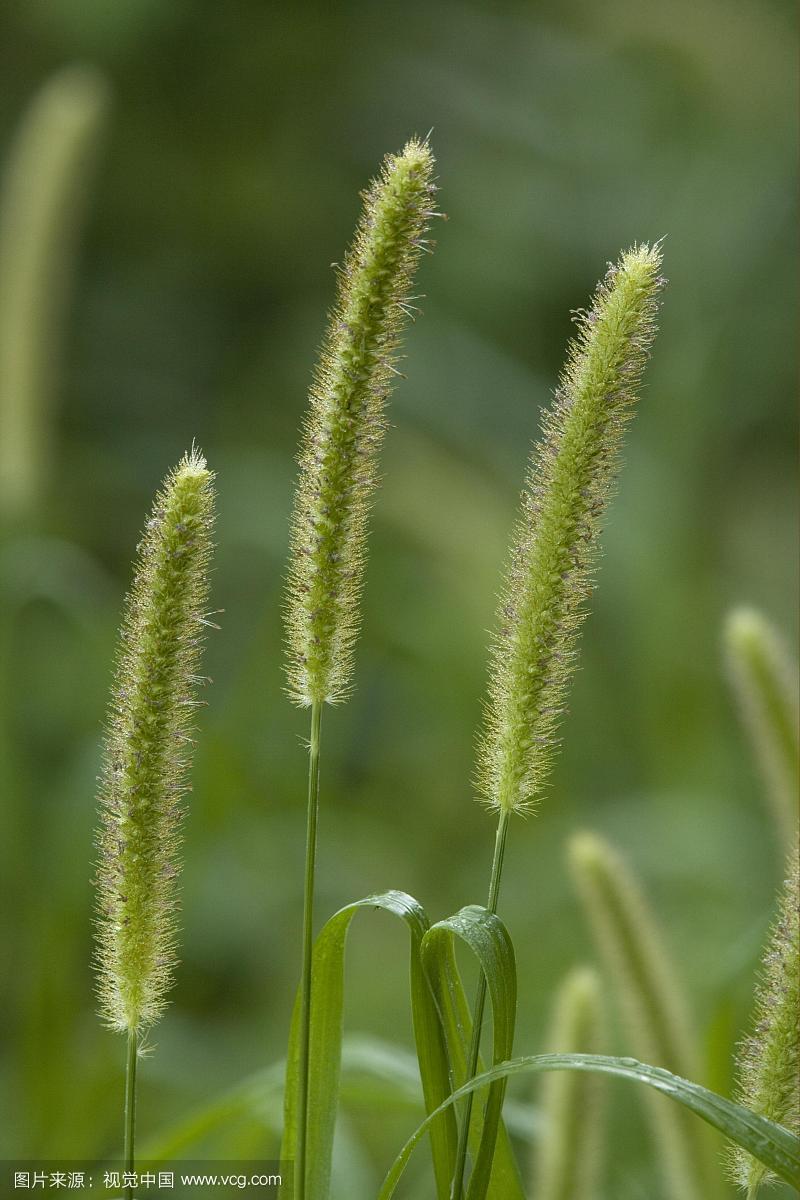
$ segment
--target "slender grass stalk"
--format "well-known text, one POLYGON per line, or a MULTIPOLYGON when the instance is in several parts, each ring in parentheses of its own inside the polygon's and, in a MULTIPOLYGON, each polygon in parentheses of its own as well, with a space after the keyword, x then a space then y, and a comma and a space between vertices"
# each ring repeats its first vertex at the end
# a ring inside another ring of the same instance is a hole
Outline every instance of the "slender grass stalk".
MULTIPOLYGON (((301 987, 301 1030, 298 1110, 300 1114, 297 1137, 297 1162, 304 1165, 306 1161, 310 1052, 310 1029, 313 941, 313 923, 318 815, 319 809, 319 766, 322 705, 313 701, 311 708, 311 733, 309 749, 309 767, 303 921, 303 951, 301 987)), ((303 1178, 299 1195, 303 1194, 305 1182, 303 1165, 303 1178)))
MULTIPOLYGON (((662 934, 640 888, 623 859, 608 843, 593 833, 581 832, 569 840, 568 860, 603 962, 616 990, 628 1030, 632 1052, 641 1059, 690 1079, 698 1077, 698 1054, 687 1005, 678 981, 678 975, 664 947, 662 934)), ((705 1137, 692 1118, 665 1103, 657 1096, 649 1099, 653 1134, 660 1152, 663 1173, 674 1200, 705 1200, 717 1190, 719 1182, 705 1137)))
POLYGON ((96 961, 101 1014, 109 1027, 128 1034, 124 1130, 124 1156, 128 1170, 133 1163, 136 1101, 136 1064, 144 1032, 161 1016, 173 978, 176 956, 177 879, 182 797, 186 794, 192 713, 199 702, 194 696, 202 678, 197 675, 204 629, 210 623, 203 611, 206 602, 213 516, 213 475, 194 448, 166 479, 144 533, 122 627, 100 787, 101 828, 98 835, 96 961))
POLYGON ((109 87, 99 70, 75 64, 58 71, 37 94, 25 114, 5 168, 0 203, 0 510, 7 518, 20 519, 35 509, 44 491, 52 454, 53 399, 57 388, 65 304, 74 270, 76 243, 88 195, 93 163, 109 105, 109 87))
MULTIPOLYGON (((779 902, 778 915, 764 956, 760 981, 756 993, 751 1033, 740 1045, 737 1057, 737 1101, 800 1135, 800 912, 800 872, 797 841, 787 865, 787 876, 779 902)), ((765 1166, 738 1146, 732 1146, 728 1161, 732 1178, 747 1194, 748 1200, 753 1200, 763 1184, 773 1182, 775 1177, 765 1166)))
POLYGON ((410 289, 418 259, 431 246, 424 234, 433 212, 433 157, 428 143, 412 139, 400 154, 387 156, 380 174, 364 194, 364 207, 352 246, 340 271, 338 293, 311 391, 299 457, 299 474, 291 527, 291 549, 286 610, 288 692, 295 703, 312 708, 304 892, 298 1128, 295 1173, 295 1200, 305 1200, 307 1161, 314 889, 319 798, 319 741, 322 704, 344 701, 350 690, 364 571, 369 508, 377 480, 377 460, 385 426, 384 405, 398 372, 395 365, 405 319, 412 314, 410 289))
MULTIPOLYGON (((541 1106, 544 1130, 537 1143, 532 1195, 538 1200, 593 1200, 599 1192, 603 1147, 601 1109, 603 1082, 599 1077, 566 1072, 548 1074, 542 1083, 541 1106)), ((593 968, 579 967, 572 970, 563 981, 555 997, 552 1024, 548 1040, 548 1053, 602 1053, 604 1019, 601 982, 593 968)))
MULTIPOLYGON (((129 1029, 126 1066, 124 1112, 124 1125, 123 1158, 125 1171, 131 1173, 135 1170, 136 1087, 138 1048, 138 1032, 134 1029, 129 1029)), ((128 1185, 125 1189, 125 1200, 133 1200, 134 1188, 128 1185)))
POLYGON ((800 788, 800 707, 798 701, 798 671, 796 662, 777 631, 763 615, 753 609, 739 608, 730 613, 725 623, 724 638, 731 681, 743 722, 766 785, 766 791, 783 854, 788 853, 796 837, 800 788))
MULTIPOLYGON (((473 1027, 464 1082, 468 1082, 476 1074, 480 1052, 480 1044, 487 989, 486 976, 481 972, 478 981, 473 1009, 473 1027)), ((487 903, 488 910, 496 915, 509 819, 509 812, 501 812, 496 832, 487 903)), ((465 1099, 459 1133, 454 1171, 452 1196, 457 1197, 463 1184, 473 1103, 473 1093, 469 1093, 465 1099)))
MULTIPOLYGON (((497 619, 497 630, 492 645, 488 695, 478 753, 478 784, 483 800, 499 814, 496 843, 505 842, 508 815, 529 811, 542 790, 552 758, 556 729, 576 657, 577 637, 592 584, 592 571, 601 521, 618 466, 621 437, 630 418, 654 335, 658 293, 662 287, 660 246, 641 245, 628 249, 599 285, 589 311, 578 313, 578 334, 568 349, 567 362, 551 409, 545 417, 543 438, 532 453, 497 619)), ((453 1200, 461 1199, 472 1106, 471 1092, 464 1106, 453 1183, 453 1200)), ((486 981, 480 978, 477 991, 467 1079, 474 1077, 478 1060, 486 981)), ((502 862, 494 853, 489 907, 497 904, 502 862)))

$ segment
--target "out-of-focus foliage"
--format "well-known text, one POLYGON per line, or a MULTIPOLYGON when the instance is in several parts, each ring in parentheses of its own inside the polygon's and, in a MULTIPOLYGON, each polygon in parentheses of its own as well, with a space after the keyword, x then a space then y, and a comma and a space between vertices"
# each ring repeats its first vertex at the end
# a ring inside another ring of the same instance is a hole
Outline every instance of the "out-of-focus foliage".
MULTIPOLYGON (((2 1134, 4 1154, 89 1155, 117 1149, 121 1125, 122 1052, 96 1017, 89 957, 95 780, 115 636, 138 529, 154 486, 194 435, 217 473, 220 501, 213 607, 226 610, 207 654, 214 682, 202 718, 185 848, 183 961, 157 1053, 141 1070, 142 1139, 283 1053, 299 961, 306 720, 283 696, 280 612, 298 425, 340 258, 358 212, 358 195, 384 154, 433 126, 445 223, 419 274, 426 316, 408 333, 406 378, 394 395, 375 511, 354 700, 326 722, 318 915, 374 890, 398 887, 416 894, 434 919, 484 895, 493 824, 472 798, 473 751, 496 591, 530 442, 563 360, 571 309, 584 303, 606 262, 631 241, 665 236, 666 290, 659 339, 604 539, 604 557, 553 780, 536 817, 512 830, 500 907, 515 940, 520 974, 519 1053, 542 1050, 553 987, 591 948, 563 867, 563 839, 579 824, 605 833, 633 862, 657 908, 705 1039, 707 1084, 729 1090, 732 1045, 744 1026, 781 868, 720 665, 720 622, 732 602, 752 603, 788 628, 796 603, 791 335, 794 325, 794 15, 784 0, 681 0, 665 5, 567 0, 520 3, 306 3, 30 0, 0 13, 0 138, 8 149, 26 102, 55 68, 86 60, 106 73, 115 97, 72 291, 49 488, 27 525, 3 528, 0 550, 0 866, 3 890, 2 1134)), ((347 1027, 410 1043, 403 935, 378 918, 358 931, 349 953, 347 1027)), ((369 1195, 414 1122, 403 1107, 350 1106, 339 1154, 351 1176, 347 1196, 369 1195)), ((612 1084, 608 1194, 626 1200, 658 1193, 638 1096, 612 1084)), ((245 1118, 198 1148, 224 1157, 275 1150, 276 1134, 245 1118)), ((618 1024, 609 1049, 627 1050, 618 1024)))

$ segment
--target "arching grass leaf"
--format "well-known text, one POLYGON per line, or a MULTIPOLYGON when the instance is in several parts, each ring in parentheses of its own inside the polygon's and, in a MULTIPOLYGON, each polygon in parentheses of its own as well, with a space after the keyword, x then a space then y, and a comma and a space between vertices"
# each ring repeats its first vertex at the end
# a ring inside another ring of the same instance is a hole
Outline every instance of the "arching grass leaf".
MULTIPOLYGON (((461 1085, 466 1077, 468 1051, 472 1033, 472 1018, 456 961, 455 938, 462 940, 475 955, 486 978, 493 1016, 493 1062, 497 1064, 508 1058, 512 1052, 516 1006, 516 969, 513 945, 503 922, 484 907, 471 905, 433 926, 422 940, 423 963, 434 994, 445 1033, 455 1086, 461 1085)), ((501 1120, 506 1081, 502 1078, 490 1083, 484 1111, 476 1110, 471 1121, 469 1143, 474 1165, 467 1192, 468 1200, 524 1200, 524 1191, 508 1136, 501 1120)))
POLYGON ((552 1054, 521 1057, 498 1065, 476 1077, 449 1096, 439 1110, 429 1115, 403 1147, 382 1184, 378 1200, 391 1200, 412 1152, 432 1121, 438 1120, 439 1112, 456 1103, 470 1092, 517 1074, 553 1070, 591 1071, 643 1083, 663 1093, 693 1112, 769 1167, 777 1176, 800 1189, 800 1139, 782 1127, 696 1084, 674 1075, 664 1069, 650 1066, 628 1058, 580 1054, 552 1054))
MULTIPOLYGON (((451 1089, 445 1045, 434 1001, 422 968, 421 944, 430 922, 421 906, 407 893, 393 891, 368 897, 343 908, 325 924, 315 942, 312 979, 312 1008, 309 1085, 306 1192, 314 1200, 326 1200, 329 1194, 332 1151, 340 1085, 343 1020, 344 962, 347 935, 354 916, 362 909, 379 909, 404 919, 410 934, 410 980, 413 1026, 426 1112, 436 1111, 451 1089)), ((440 1200, 447 1200, 455 1157, 457 1135, 453 1110, 446 1107, 425 1127, 430 1134, 437 1191, 440 1200)), ((290 1037, 286 1076, 284 1133, 281 1158, 294 1160, 297 1140, 299 1045, 299 1006, 296 1002, 290 1037)))

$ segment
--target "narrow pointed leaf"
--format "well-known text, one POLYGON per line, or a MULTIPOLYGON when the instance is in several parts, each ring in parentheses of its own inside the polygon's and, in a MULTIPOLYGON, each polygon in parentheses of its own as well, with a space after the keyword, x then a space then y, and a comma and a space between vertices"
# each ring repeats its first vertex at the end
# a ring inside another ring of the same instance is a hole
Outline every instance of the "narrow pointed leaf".
POLYGON ((780 1178, 800 1189, 800 1138, 781 1126, 701 1086, 674 1075, 664 1069, 650 1066, 629 1058, 580 1054, 552 1054, 520 1057, 498 1065, 474 1078, 449 1096, 440 1109, 428 1116, 402 1148, 383 1183, 377 1200, 391 1200, 413 1150, 432 1122, 438 1119, 439 1113, 456 1103, 470 1092, 513 1075, 551 1070, 591 1071, 643 1083, 663 1093, 693 1112, 762 1162, 780 1178))

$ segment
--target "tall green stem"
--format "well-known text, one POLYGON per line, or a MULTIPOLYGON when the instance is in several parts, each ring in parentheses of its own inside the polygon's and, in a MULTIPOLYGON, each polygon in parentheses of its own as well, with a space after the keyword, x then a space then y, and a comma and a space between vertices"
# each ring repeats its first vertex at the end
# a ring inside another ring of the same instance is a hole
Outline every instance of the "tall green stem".
MULTIPOLYGON (((129 1173, 134 1172, 135 1152, 136 1083, 138 1040, 138 1036, 135 1029, 129 1029, 128 1036, 124 1110, 124 1170, 129 1173)), ((129 1185, 124 1188, 124 1200, 133 1200, 134 1192, 133 1186, 129 1185)))
MULTIPOLYGON (((496 913, 509 817, 509 810, 503 809, 500 814, 497 828, 487 904, 489 912, 496 913)), ((487 987, 485 974, 480 973, 474 1006, 472 1035, 464 1083, 476 1076, 487 987)), ((461 1200, 474 1092, 469 1093, 466 1100, 459 1136, 451 1195, 453 1200, 461 1200)))
POLYGON ((314 701, 311 707, 311 721, 304 896, 302 977, 301 982, 301 1027, 298 1110, 297 1151, 295 1170, 295 1200, 304 1200, 305 1192, 310 1054, 311 997, 313 940, 313 912, 319 796, 319 759, 322 704, 314 701))

